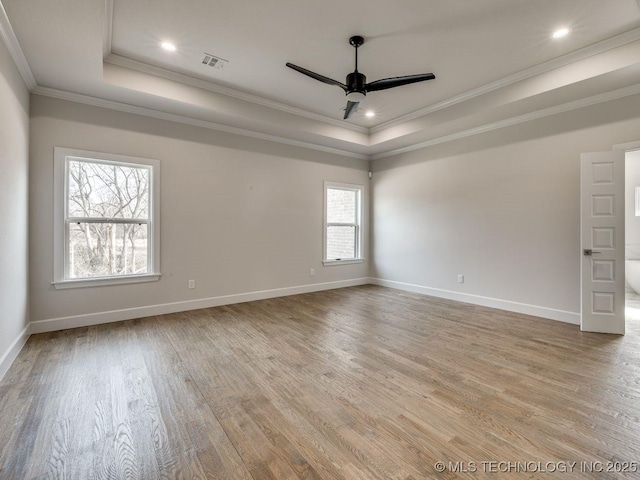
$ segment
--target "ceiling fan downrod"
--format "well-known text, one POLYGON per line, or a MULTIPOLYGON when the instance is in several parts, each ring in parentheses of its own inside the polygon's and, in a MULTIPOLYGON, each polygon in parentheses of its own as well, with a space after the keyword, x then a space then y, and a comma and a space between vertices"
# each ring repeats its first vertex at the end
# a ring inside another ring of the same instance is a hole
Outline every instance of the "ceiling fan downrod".
POLYGON ((349 42, 355 49, 355 69, 353 73, 348 74, 346 80, 347 92, 347 100, 350 102, 361 102, 366 95, 366 76, 358 71, 358 49, 364 42, 364 38, 361 36, 351 36, 349 42))

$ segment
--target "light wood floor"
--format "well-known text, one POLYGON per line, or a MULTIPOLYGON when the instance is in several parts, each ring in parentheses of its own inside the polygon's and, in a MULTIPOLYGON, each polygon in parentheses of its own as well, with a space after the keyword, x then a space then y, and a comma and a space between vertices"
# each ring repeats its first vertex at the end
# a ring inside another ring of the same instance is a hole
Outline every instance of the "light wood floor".
POLYGON ((182 313, 32 336, 0 385, 0 479, 42 478, 105 479, 133 478, 306 479, 404 479, 465 477, 450 471, 435 473, 434 462, 476 462, 475 478, 558 478, 558 474, 533 473, 514 475, 484 472, 482 462, 579 462, 570 478, 621 478, 607 473, 580 474, 580 461, 640 462, 640 325, 631 324, 625 337, 580 333, 576 326, 377 287, 364 286, 182 313))

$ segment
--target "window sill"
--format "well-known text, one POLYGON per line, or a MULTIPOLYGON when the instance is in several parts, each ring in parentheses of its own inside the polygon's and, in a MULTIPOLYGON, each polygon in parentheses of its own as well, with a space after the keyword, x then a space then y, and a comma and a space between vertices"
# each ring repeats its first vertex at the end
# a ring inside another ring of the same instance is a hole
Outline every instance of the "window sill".
POLYGON ((360 258, 360 259, 335 260, 327 260, 323 261, 323 265, 326 266, 346 265, 349 264, 359 264, 364 262, 364 259, 360 258))
POLYGON ((81 288, 90 287, 106 286, 139 283, 152 282, 159 281, 161 274, 145 274, 143 275, 135 275, 123 277, 108 277, 58 281, 52 282, 52 284, 56 290, 81 288))

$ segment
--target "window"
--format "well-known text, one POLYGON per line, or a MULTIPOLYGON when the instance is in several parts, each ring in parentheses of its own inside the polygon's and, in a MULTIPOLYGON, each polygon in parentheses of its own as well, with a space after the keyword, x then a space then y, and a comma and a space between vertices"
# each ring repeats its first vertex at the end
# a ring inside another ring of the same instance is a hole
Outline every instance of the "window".
POLYGON ((159 161, 61 148, 55 148, 55 165, 54 202, 55 215, 54 228, 54 288, 73 288, 77 287, 155 281, 159 279, 159 161))
POLYGON ((325 182, 325 222, 324 261, 325 265, 329 265, 362 262, 361 249, 361 208, 362 186, 329 182, 325 182))

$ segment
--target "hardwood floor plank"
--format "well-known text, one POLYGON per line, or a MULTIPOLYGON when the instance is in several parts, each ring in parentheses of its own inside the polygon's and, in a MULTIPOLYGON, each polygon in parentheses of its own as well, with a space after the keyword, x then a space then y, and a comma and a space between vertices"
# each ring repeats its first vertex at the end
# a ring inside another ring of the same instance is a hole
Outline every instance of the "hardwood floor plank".
POLYGON ((291 466, 297 477, 301 479, 318 479, 322 478, 315 469, 289 440, 280 427, 280 424, 270 421, 279 418, 277 417, 267 418, 261 411, 257 403, 269 402, 264 398, 243 402, 243 408, 248 415, 264 435, 271 445, 274 453, 284 461, 291 466))

